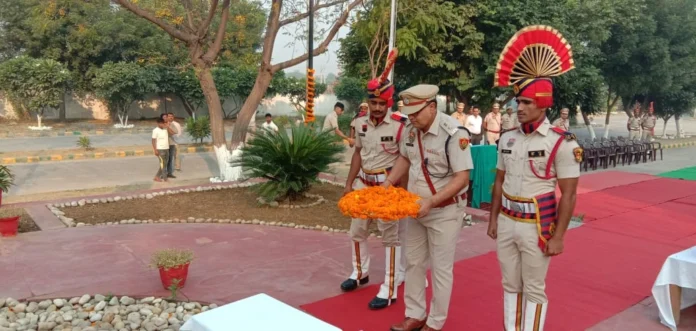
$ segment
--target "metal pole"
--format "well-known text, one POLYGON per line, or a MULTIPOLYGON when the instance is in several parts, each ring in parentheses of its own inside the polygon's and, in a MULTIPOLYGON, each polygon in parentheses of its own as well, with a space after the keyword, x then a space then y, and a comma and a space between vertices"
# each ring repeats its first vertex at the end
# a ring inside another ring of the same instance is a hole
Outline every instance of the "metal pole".
POLYGON ((315 82, 314 78, 313 59, 313 36, 314 14, 313 10, 314 4, 314 0, 308 0, 309 25, 308 30, 308 54, 307 73, 306 80, 307 84, 306 95, 306 110, 305 123, 311 123, 315 121, 314 110, 315 82))
POLYGON ((308 69, 313 69, 313 35, 314 15, 313 10, 314 4, 314 0, 309 0, 309 7, 308 5, 309 11, 309 24, 308 53, 308 69))
MULTIPOLYGON (((391 52, 395 45, 396 31, 396 22, 397 18, 396 9, 397 5, 396 0, 391 0, 390 26, 389 41, 389 52, 391 52)), ((392 69, 389 75, 389 80, 393 82, 394 69, 392 69)))

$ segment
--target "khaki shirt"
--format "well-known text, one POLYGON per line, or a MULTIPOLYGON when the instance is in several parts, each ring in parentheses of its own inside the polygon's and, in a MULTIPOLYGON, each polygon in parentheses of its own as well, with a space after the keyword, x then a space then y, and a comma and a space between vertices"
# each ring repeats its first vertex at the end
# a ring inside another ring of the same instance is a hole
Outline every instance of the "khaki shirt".
POLYGON ((644 129, 652 129, 655 127, 657 118, 656 117, 655 115, 646 114, 642 119, 641 124, 644 129))
POLYGON ((460 126, 465 126, 466 124, 467 115, 464 113, 454 112, 456 113, 451 114, 451 117, 457 120, 458 121, 460 126))
POLYGON ((501 123, 502 121, 500 112, 496 114, 492 112, 488 113, 484 119, 484 122, 486 126, 486 130, 489 132, 494 133, 500 133, 501 129, 501 123))
POLYGON ((517 126, 517 118, 515 114, 514 113, 509 115, 506 113, 501 115, 501 122, 502 130, 508 130, 513 128, 517 126))
POLYGON ((634 115, 633 115, 629 118, 628 122, 628 126, 630 131, 639 131, 641 127, 641 119, 637 117, 634 115))
MULTIPOLYGON (((466 130, 460 127, 458 121, 442 113, 438 112, 435 119, 427 132, 421 132, 421 139, 423 146, 423 158, 427 160, 427 170, 436 192, 442 191, 454 175, 454 173, 473 169, 473 163, 471 155, 470 136, 466 130), (445 148, 446 142, 451 135, 446 149, 449 154, 449 167, 445 148)), ((400 148, 401 155, 407 158, 410 162, 408 190, 426 199, 433 196, 421 167, 420 145, 418 139, 419 130, 409 124, 405 129, 405 136, 401 143, 400 148)), ((456 194, 460 195, 468 190, 468 186, 456 194)))
POLYGON ((335 111, 331 111, 330 113, 326 115, 323 126, 323 130, 334 130, 339 127, 338 126, 338 115, 335 111))
POLYGON ((355 146, 360 149, 360 153, 362 161, 361 167, 366 173, 377 172, 383 169, 392 167, 395 163, 399 156, 399 144, 397 141, 401 127, 401 133, 400 140, 403 141, 407 135, 405 124, 390 117, 393 114, 389 111, 380 125, 375 126, 367 115, 355 119, 355 124, 356 133, 355 146))
POLYGON ((560 128, 567 131, 568 129, 569 131, 569 120, 565 120, 561 118, 559 118, 555 120, 552 125, 560 128))
POLYGON ((552 128, 547 118, 536 131, 527 136, 520 129, 507 132, 499 140, 497 169, 505 171, 503 190, 508 195, 525 198, 530 198, 556 190, 557 179, 572 178, 578 178, 580 174, 579 162, 576 158, 574 153, 580 148, 576 140, 567 140, 551 129, 552 128), (546 167, 552 151, 559 138, 564 139, 557 152, 551 171, 552 179, 546 180, 538 178, 532 171, 531 165, 541 177, 545 175, 546 167), (543 155, 536 157, 531 157, 530 152, 542 151, 543 155))

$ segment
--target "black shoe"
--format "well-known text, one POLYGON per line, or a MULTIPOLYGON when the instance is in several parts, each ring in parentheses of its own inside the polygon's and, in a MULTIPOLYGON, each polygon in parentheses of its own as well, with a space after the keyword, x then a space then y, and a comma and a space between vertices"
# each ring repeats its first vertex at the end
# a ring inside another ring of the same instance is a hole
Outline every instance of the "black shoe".
MULTIPOLYGON (((384 299, 377 297, 375 297, 370 301, 368 305, 369 309, 374 310, 379 310, 388 307, 390 304, 388 299, 384 299)), ((392 299, 391 302, 392 304, 396 302, 398 300, 396 299, 392 299)))
MULTIPOLYGON (((345 292, 353 291, 354 290, 358 287, 358 281, 353 279, 346 279, 341 285, 341 289, 345 292)), ((369 281, 369 276, 366 276, 360 280, 360 284, 359 285, 363 285, 368 283, 369 281)))
POLYGON ((168 174, 168 176, 166 177, 171 178, 175 178, 177 177, 172 174, 168 174))

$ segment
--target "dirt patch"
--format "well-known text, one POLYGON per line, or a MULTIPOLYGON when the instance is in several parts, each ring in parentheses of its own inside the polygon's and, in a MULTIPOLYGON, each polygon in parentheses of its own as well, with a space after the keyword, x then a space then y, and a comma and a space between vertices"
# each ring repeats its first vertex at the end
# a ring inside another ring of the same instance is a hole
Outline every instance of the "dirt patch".
POLYGON ((18 231, 20 233, 25 233, 29 232, 40 231, 40 229, 35 223, 33 219, 26 213, 25 209, 21 208, 2 208, 0 211, 0 218, 5 218, 9 217, 20 216, 18 231))
MULTIPOLYGON (((158 196, 151 199, 134 199, 105 204, 91 204, 81 207, 67 207, 62 209, 66 216, 74 219, 76 223, 97 224, 131 219, 142 220, 165 220, 194 218, 259 220, 269 222, 295 223, 297 225, 313 226, 320 225, 335 229, 348 230, 350 226, 350 218, 342 215, 338 209, 337 204, 343 192, 343 187, 327 184, 320 184, 312 187, 309 193, 323 196, 327 202, 308 208, 282 208, 260 205, 257 201, 258 195, 250 188, 239 188, 158 196)), ((294 204, 309 204, 316 199, 302 199, 294 204)))

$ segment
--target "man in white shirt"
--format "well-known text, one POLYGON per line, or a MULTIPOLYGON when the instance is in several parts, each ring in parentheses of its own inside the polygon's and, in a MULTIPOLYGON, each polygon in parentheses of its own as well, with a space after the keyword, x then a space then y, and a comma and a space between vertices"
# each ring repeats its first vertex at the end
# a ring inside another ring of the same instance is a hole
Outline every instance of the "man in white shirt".
POLYGON ((272 121, 272 115, 269 113, 268 112, 265 116, 265 121, 262 125, 262 128, 269 131, 277 132, 280 130, 279 129, 276 124, 272 121))
POLYGON ((335 131, 335 134, 348 141, 350 145, 354 144, 354 140, 343 133, 340 129, 338 125, 338 118, 344 111, 345 107, 343 103, 337 102, 334 107, 334 111, 329 113, 325 118, 323 126, 323 131, 330 130, 335 131))
POLYGON ((479 115, 480 113, 478 106, 473 106, 471 115, 467 117, 465 126, 471 134, 471 145, 480 145, 482 140, 482 126, 483 120, 481 116, 479 115))
POLYGON ((174 170, 181 171, 180 159, 178 152, 178 144, 177 140, 182 134, 182 129, 180 124, 176 122, 175 117, 173 113, 169 112, 167 115, 167 120, 169 124, 168 130, 169 136, 169 153, 167 169, 168 169, 168 178, 176 178, 173 174, 174 170))
POLYGON ((155 156, 157 156, 159 163, 159 168, 154 180, 158 182, 167 181, 167 165, 169 157, 169 135, 167 127, 168 125, 166 120, 161 117, 157 121, 158 127, 152 130, 152 144, 155 156))

